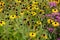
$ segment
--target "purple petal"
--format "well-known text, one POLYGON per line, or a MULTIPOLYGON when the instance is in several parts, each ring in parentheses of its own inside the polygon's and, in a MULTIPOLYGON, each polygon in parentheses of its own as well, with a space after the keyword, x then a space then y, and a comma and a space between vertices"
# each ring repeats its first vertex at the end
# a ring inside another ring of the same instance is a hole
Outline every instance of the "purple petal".
POLYGON ((51 2, 49 3, 50 7, 56 6, 56 3, 55 2, 51 2))
POLYGON ((47 27, 48 31, 53 32, 54 29, 52 28, 48 28, 47 27))
POLYGON ((60 40, 60 38, 57 38, 57 40, 60 40))

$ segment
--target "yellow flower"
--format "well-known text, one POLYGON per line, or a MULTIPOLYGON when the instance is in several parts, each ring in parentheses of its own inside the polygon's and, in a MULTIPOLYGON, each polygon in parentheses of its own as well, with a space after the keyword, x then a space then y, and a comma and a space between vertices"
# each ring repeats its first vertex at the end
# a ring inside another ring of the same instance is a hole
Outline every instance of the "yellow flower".
POLYGON ((53 20, 52 19, 48 19, 47 21, 49 24, 53 22, 53 20))
POLYGON ((14 0, 16 1, 14 2, 21 3, 21 0, 14 0))
POLYGON ((39 21, 35 22, 39 25, 43 24, 39 21))
POLYGON ((44 10, 40 10, 40 14, 44 14, 44 10))
POLYGON ((2 1, 0 3, 1 6, 4 6, 5 3, 2 1))
POLYGON ((32 10, 38 10, 40 8, 36 7, 32 7, 32 10))
POLYGON ((53 12, 55 13, 59 11, 56 9, 52 9, 52 13, 53 12))
POLYGON ((30 9, 30 6, 26 7, 29 9, 30 9))
POLYGON ((31 2, 34 4, 38 4, 38 2, 36 1, 31 2))
POLYGON ((30 13, 33 15, 31 16, 34 16, 38 13, 35 12, 30 13))
POLYGON ((32 32, 30 32, 29 35, 31 37, 36 37, 36 33, 32 32))
POLYGON ((5 3, 2 1, 0 3, 0 12, 2 12, 3 8, 5 3))
POLYGON ((24 12, 21 12, 20 15, 24 15, 24 12))
POLYGON ((0 12, 2 12, 3 8, 0 8, 0 12))
POLYGON ((59 26, 59 23, 57 22, 52 22, 52 25, 55 27, 59 26))
POLYGON ((0 26, 1 26, 5 25, 5 21, 0 21, 0 26))
POLYGON ((32 4, 32 7, 36 7, 38 5, 32 4))
POLYGON ((11 14, 10 19, 15 19, 16 17, 16 15, 12 15, 11 14))
POLYGON ((46 34, 42 34, 42 36, 41 37, 45 39, 49 39, 48 38, 46 34))

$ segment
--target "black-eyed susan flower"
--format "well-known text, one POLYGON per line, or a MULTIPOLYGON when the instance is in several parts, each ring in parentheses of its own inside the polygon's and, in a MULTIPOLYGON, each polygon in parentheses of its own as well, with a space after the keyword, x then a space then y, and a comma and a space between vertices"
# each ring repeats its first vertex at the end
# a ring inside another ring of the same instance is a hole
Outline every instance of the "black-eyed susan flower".
POLYGON ((20 15, 24 15, 24 12, 20 12, 20 15))
POLYGON ((3 8, 0 8, 0 12, 4 11, 3 10, 3 8))
POLYGON ((21 3, 21 0, 14 0, 16 1, 14 2, 21 3))
POLYGON ((36 37, 36 33, 34 32, 30 32, 29 35, 31 37, 36 37))
POLYGON ((0 3, 1 6, 4 6, 5 4, 2 0, 0 3))
POLYGON ((36 7, 38 5, 32 4, 32 7, 36 7))
POLYGON ((44 10, 40 10, 40 13, 38 14, 44 14, 44 10))
POLYGON ((5 3, 2 1, 0 3, 0 12, 2 12, 3 8, 5 3))
POLYGON ((49 2, 50 7, 56 7, 57 3, 56 5, 56 2, 52 1, 53 2, 49 2))
POLYGON ((49 24, 53 22, 55 22, 51 19, 48 19, 47 21, 49 24))
POLYGON ((5 25, 5 21, 0 21, 0 26, 1 26, 5 25))
POLYGON ((52 9, 53 14, 54 13, 57 13, 58 11, 58 9, 52 9))
POLYGON ((55 27, 59 26, 59 22, 52 22, 53 27, 55 27))
POLYGON ((15 19, 16 17, 16 15, 10 15, 10 19, 15 19))
POLYGON ((31 2, 36 5, 37 4, 39 3, 36 1, 31 2))
POLYGON ((39 25, 43 24, 40 22, 42 21, 40 21, 35 22, 39 25))
POLYGON ((32 6, 32 10, 38 10, 39 8, 34 6, 33 8, 32 6))
POLYGON ((48 39, 48 36, 46 34, 42 34, 41 37, 45 39, 48 39))
POLYGON ((31 12, 32 16, 34 16, 38 13, 35 12, 31 12))
POLYGON ((30 6, 28 6, 27 9, 30 9, 30 6))

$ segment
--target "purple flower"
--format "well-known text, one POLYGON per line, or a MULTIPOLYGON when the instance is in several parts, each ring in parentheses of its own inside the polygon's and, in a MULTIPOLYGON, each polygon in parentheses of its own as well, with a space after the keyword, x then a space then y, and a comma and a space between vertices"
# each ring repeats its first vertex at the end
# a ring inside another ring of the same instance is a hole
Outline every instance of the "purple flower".
POLYGON ((50 7, 55 7, 56 6, 56 2, 49 2, 50 7))
POLYGON ((53 16, 60 15, 60 13, 52 13, 53 16))
POLYGON ((60 13, 58 16, 57 15, 55 20, 59 22, 60 22, 60 13))
POLYGON ((57 40, 60 40, 60 38, 57 38, 57 40))
POLYGON ((47 28, 49 32, 53 32, 54 28, 47 28))
POLYGON ((56 22, 57 20, 60 24, 60 19, 55 19, 56 22))
POLYGON ((60 16, 56 16, 57 19, 60 19, 60 16))

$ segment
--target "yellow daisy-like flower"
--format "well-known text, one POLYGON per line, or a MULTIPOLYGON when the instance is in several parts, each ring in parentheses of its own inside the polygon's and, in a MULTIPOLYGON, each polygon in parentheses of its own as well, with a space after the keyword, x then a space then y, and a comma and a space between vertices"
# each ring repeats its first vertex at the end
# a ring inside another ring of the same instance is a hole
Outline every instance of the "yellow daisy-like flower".
POLYGON ((52 25, 55 27, 59 26, 59 23, 57 22, 52 22, 52 25))
POLYGON ((5 25, 5 21, 0 21, 0 26, 1 26, 5 25))
POLYGON ((47 21, 49 24, 53 22, 55 22, 51 19, 48 19, 47 21))
POLYGON ((30 13, 33 15, 31 16, 34 16, 38 13, 35 12, 30 13))
POLYGON ((31 37, 36 37, 36 33, 32 32, 30 32, 29 35, 31 37))
POLYGON ((24 15, 24 12, 21 12, 20 15, 24 15))
POLYGON ((49 39, 48 38, 46 34, 42 34, 42 36, 41 37, 45 39, 49 39))
POLYGON ((16 17, 16 15, 12 15, 11 14, 10 19, 15 19, 16 17))
POLYGON ((36 1, 31 2, 34 4, 38 4, 38 2, 36 1))
POLYGON ((52 9, 53 14, 54 13, 58 12, 58 10, 56 9, 52 9))
POLYGON ((1 6, 4 6, 5 3, 2 1, 0 3, 1 6))
POLYGON ((32 10, 38 10, 40 8, 36 7, 32 7, 32 10))
POLYGON ((32 4, 32 7, 36 7, 38 5, 32 4))
POLYGON ((21 0, 14 0, 16 1, 14 2, 21 3, 21 0))
POLYGON ((0 8, 0 12, 2 12, 3 8, 0 8))
POLYGON ((35 22, 39 25, 43 24, 39 21, 35 22))
POLYGON ((0 3, 0 12, 2 12, 3 8, 5 3, 2 1, 0 3))
POLYGON ((40 10, 40 14, 44 14, 44 10, 40 10))
POLYGON ((30 9, 30 6, 26 7, 29 9, 30 9))

